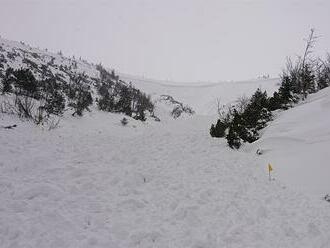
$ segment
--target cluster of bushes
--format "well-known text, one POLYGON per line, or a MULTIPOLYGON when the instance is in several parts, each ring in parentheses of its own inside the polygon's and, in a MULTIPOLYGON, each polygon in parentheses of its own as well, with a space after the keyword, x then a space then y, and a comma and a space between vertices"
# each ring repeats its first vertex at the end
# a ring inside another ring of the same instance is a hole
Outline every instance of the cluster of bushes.
MULTIPOLYGON (((91 81, 85 74, 78 74, 66 72, 70 79, 68 82, 59 75, 55 75, 49 70, 48 66, 44 65, 40 68, 41 75, 41 79, 38 81, 30 69, 14 69, 9 67, 3 72, 0 71, 0 91, 2 95, 7 94, 12 94, 16 97, 12 103, 7 102, 1 107, 1 111, 15 113, 22 117, 33 119, 38 124, 42 123, 51 115, 61 116, 64 112, 66 105, 74 110, 72 115, 82 116, 84 111, 90 111, 89 107, 93 104, 91 81)), ((100 79, 94 79, 98 95, 97 104, 100 110, 111 112, 120 112, 139 120, 144 121, 146 118, 146 110, 152 115, 154 106, 149 96, 134 87, 130 84, 128 85, 124 82, 112 71, 110 73, 100 66, 96 67, 100 72, 100 79)))
POLYGON ((0 111, 14 113, 22 117, 33 119, 39 124, 46 120, 50 115, 61 116, 66 109, 72 109, 73 115, 82 116, 85 111, 90 111, 90 106, 95 102, 100 110, 119 113, 123 113, 138 120, 145 121, 147 112, 153 116, 154 105, 149 96, 123 81, 112 71, 109 72, 99 65, 95 68, 100 72, 100 77, 94 78, 82 73, 77 72, 78 65, 74 58, 69 60, 71 65, 57 65, 53 56, 48 57, 20 49, 13 48, 11 52, 4 53, 5 51, 0 45, 0 88, 0 94, 5 95, 10 95, 10 97, 2 97, 2 101, 0 104, 0 111), (26 69, 14 69, 7 63, 8 61, 14 62, 16 57, 22 57, 22 63, 26 69), (34 118, 37 114, 39 118, 34 118))
POLYGON ((3 77, 2 82, 2 94, 9 93, 14 93, 17 95, 25 95, 33 98, 38 99, 40 98, 40 94, 39 85, 37 81, 32 73, 29 69, 23 69, 15 70, 12 68, 7 68, 3 77))
POLYGON ((266 92, 262 92, 259 88, 249 100, 243 99, 240 100, 238 105, 233 106, 229 108, 227 112, 223 112, 216 124, 211 126, 210 133, 212 137, 226 137, 228 143, 231 148, 239 148, 242 142, 253 142, 259 138, 259 130, 265 127, 267 122, 271 120, 272 115, 269 106, 269 99, 266 92))
POLYGON ((14 101, 10 103, 9 102, 5 102, 1 110, 4 112, 9 112, 18 114, 21 117, 32 119, 36 124, 40 124, 47 120, 52 115, 61 116, 64 112, 66 105, 67 100, 68 102, 68 106, 73 108, 74 112, 73 115, 82 115, 84 110, 89 110, 88 108, 93 102, 90 89, 83 84, 81 82, 80 76, 73 77, 70 84, 65 84, 57 79, 55 76, 47 77, 40 80, 37 80, 30 69, 19 69, 15 70, 9 66, 2 77, 0 90, 2 94, 14 94, 14 101))
POLYGON ((130 84, 127 85, 125 82, 121 81, 117 75, 115 75, 114 71, 109 72, 105 70, 102 66, 98 65, 97 68, 100 73, 100 81, 97 85, 98 95, 99 93, 99 99, 97 99, 97 103, 100 110, 111 112, 118 112, 123 113, 134 118, 138 120, 145 121, 146 119, 146 114, 147 110, 152 116, 154 108, 154 105, 151 100, 150 96, 147 95, 139 90, 135 88, 130 84))
POLYGON ((36 124, 40 124, 49 118, 50 115, 58 115, 62 114, 65 106, 65 100, 61 93, 54 86, 50 80, 38 81, 29 69, 21 69, 15 70, 10 67, 6 69, 1 81, 1 91, 2 95, 7 94, 13 94, 14 98, 10 101, 1 102, 1 112, 13 113, 25 118, 32 119, 36 124))
POLYGON ((75 115, 82 116, 84 111, 90 111, 89 106, 93 104, 93 100, 91 92, 91 88, 89 84, 88 83, 87 76, 84 74, 72 74, 74 75, 70 75, 70 84, 66 84, 64 90, 64 91, 67 96, 68 100, 68 106, 72 108, 73 108, 74 111, 72 115, 74 116, 75 115))
POLYGON ((274 92, 272 97, 268 97, 266 92, 262 92, 259 88, 250 99, 241 99, 237 105, 230 107, 226 110, 218 108, 219 118, 216 124, 212 124, 210 131, 211 137, 225 137, 229 146, 237 149, 241 146, 242 142, 253 142, 259 138, 259 130, 265 127, 272 118, 272 111, 280 109, 285 110, 292 106, 300 100, 304 100, 308 94, 313 93, 330 85, 330 55, 328 55, 326 60, 314 59, 310 59, 308 55, 311 53, 311 49, 315 40, 312 30, 308 40, 304 55, 294 64, 289 60, 286 67, 281 76, 281 85, 278 91, 274 92))

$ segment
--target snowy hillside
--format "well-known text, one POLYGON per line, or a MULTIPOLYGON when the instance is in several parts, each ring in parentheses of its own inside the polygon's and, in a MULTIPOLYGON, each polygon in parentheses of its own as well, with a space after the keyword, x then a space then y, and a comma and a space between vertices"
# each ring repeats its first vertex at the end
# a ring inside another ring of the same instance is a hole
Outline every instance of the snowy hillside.
MULTIPOLYGON (((217 106, 217 100, 220 100, 221 104, 227 104, 235 101, 238 97, 245 96, 250 96, 258 87, 266 91, 271 95, 278 87, 279 79, 257 79, 240 82, 229 82, 209 83, 205 82, 195 83, 181 83, 146 79, 139 77, 119 73, 119 81, 127 84, 131 82, 136 88, 150 94, 156 105, 155 114, 163 118, 170 114, 176 106, 162 101, 162 95, 168 95, 191 109, 198 114, 216 114, 217 106)), ((10 67, 14 69, 27 68, 31 70, 37 78, 41 79, 51 75, 59 80, 70 84, 72 77, 83 75, 84 79, 88 86, 92 86, 99 83, 100 73, 96 65, 92 64, 81 58, 67 57, 63 56, 61 52, 55 53, 31 47, 25 43, 12 41, 0 38, 0 73, 2 69, 4 75, 6 69, 10 67)), ((97 90, 92 88, 92 96, 97 90)), ((189 113, 182 113, 190 115, 189 113)))
MULTIPOLYGON (((110 76, 112 81, 125 85, 131 83, 138 89, 150 94, 155 105, 154 114, 162 120, 166 120, 170 116, 174 117, 189 116, 193 114, 208 115, 212 115, 216 117, 217 105, 217 100, 222 104, 227 104, 235 102, 238 97, 249 96, 258 88, 265 90, 270 94, 279 88, 279 79, 256 79, 248 81, 236 82, 228 82, 210 83, 206 82, 192 83, 183 83, 146 79, 139 77, 119 73, 119 77, 111 72, 110 76)), ((7 68, 11 68, 15 69, 26 68, 32 71, 36 78, 42 80, 43 78, 52 77, 58 81, 69 86, 75 83, 74 79, 78 78, 82 78, 82 85, 86 85, 88 90, 94 98, 93 105, 90 109, 92 110, 97 109, 98 93, 98 85, 102 84, 101 74, 98 66, 88 62, 84 59, 71 57, 65 57, 61 52, 55 53, 32 47, 22 42, 10 41, 0 37, 0 76, 4 77, 7 68)), ((0 104, 3 99, 8 100, 0 95, 0 104)), ((68 105, 66 111, 71 109, 68 105)), ((112 112, 121 112, 117 110, 112 112)))
MULTIPOLYGON (((238 151, 229 149, 225 139, 213 139, 209 133, 210 125, 214 120, 217 97, 224 104, 232 102, 244 93, 248 96, 260 87, 270 93, 278 87, 278 80, 257 80, 244 82, 209 84, 191 84, 176 85, 159 81, 150 81, 125 75, 120 75, 126 86, 131 81, 135 87, 151 94, 156 102, 156 109, 164 118, 160 121, 139 121, 131 118, 126 126, 120 123, 125 114, 92 110, 84 112, 84 116, 75 118, 65 113, 58 127, 49 131, 28 121, 24 121, 13 115, 0 113, 0 248, 42 248, 46 247, 63 248, 152 248, 216 248, 220 247, 237 248, 249 247, 272 248, 330 247, 330 203, 323 199, 324 195, 330 193, 329 182, 328 150, 330 143, 330 127, 329 122, 330 92, 328 88, 309 96, 307 100, 296 107, 280 113, 274 121, 270 123, 257 143, 243 145, 243 149, 238 151), (174 107, 181 107, 189 112, 186 103, 197 113, 183 118, 165 118, 168 105, 171 101, 174 107), (273 180, 268 180, 267 163, 273 164, 273 180), (255 153, 259 147, 264 153, 259 156, 255 153)), ((23 63, 24 56, 33 62, 49 62, 53 74, 62 73, 60 67, 71 67, 69 74, 76 70, 86 75, 89 82, 100 76, 95 66, 81 60, 71 60, 18 43, 2 40, 2 54, 15 51, 17 55, 8 63, 19 68, 23 63)))
MULTIPOLYGON (((300 247, 330 247, 330 214, 329 203, 320 199, 314 200, 305 196, 303 192, 296 192, 282 184, 281 178, 277 177, 275 181, 269 182, 265 164, 253 153, 239 152, 228 149, 226 142, 210 138, 207 127, 211 120, 207 117, 196 116, 186 120, 178 120, 165 123, 156 122, 146 125, 140 122, 123 127, 119 124, 120 115, 91 112, 82 119, 72 119, 62 123, 61 127, 50 132, 42 130, 30 123, 24 122, 12 130, 0 129, 0 173, 1 197, 0 216, 0 246, 5 248, 12 247, 142 247, 300 247)), ((1 123, 6 124, 18 123, 11 117, 1 115, 1 123)))
MULTIPOLYGON (((60 115, 64 112, 70 112, 74 114, 83 115, 83 111, 91 111, 92 107, 108 112, 123 113, 135 119, 145 120, 147 118, 151 119, 156 118, 155 113, 166 119, 177 106, 176 104, 158 102, 158 98, 151 99, 142 91, 138 88, 134 88, 129 81, 124 81, 111 69, 105 69, 101 64, 97 65, 92 64, 82 59, 64 57, 60 51, 56 54, 43 50, 33 48, 22 42, 11 41, 0 38, 0 79, 2 82, 0 89, 0 106, 1 112, 18 112, 11 109, 18 107, 10 102, 10 108, 2 106, 4 102, 7 106, 9 99, 2 96, 8 94, 24 97, 29 97, 29 101, 33 100, 35 105, 39 105, 44 110, 60 109, 60 115), (52 95, 57 95, 56 99, 50 99, 52 95), (155 112, 155 107, 152 101, 158 104, 155 112), (82 109, 77 111, 77 107, 82 109)), ((179 111, 179 115, 186 113, 183 111, 179 111)), ((46 114, 55 114, 52 112, 46 114)))
POLYGON ((123 79, 127 81, 131 81, 135 86, 154 96, 158 96, 162 94, 170 95, 179 100, 187 104, 193 108, 197 114, 210 115, 216 114, 217 108, 217 99, 220 100, 221 104, 227 104, 235 101, 240 97, 245 96, 249 97, 259 88, 266 91, 271 95, 279 86, 279 79, 257 79, 239 82, 229 82, 209 83, 205 82, 193 83, 184 83, 165 81, 146 79, 139 77, 122 74, 120 74, 123 79))
POLYGON ((266 129, 261 139, 251 146, 255 148, 260 148, 264 150, 264 155, 260 156, 260 161, 267 163, 271 162, 276 168, 274 172, 277 178, 291 187, 303 192, 311 194, 317 197, 324 196, 330 192, 330 182, 329 178, 330 172, 330 155, 329 151, 330 145, 330 88, 327 88, 317 93, 309 96, 305 102, 303 102, 298 106, 281 113, 266 129))
POLYGON ((3 65, 5 70, 9 66, 15 68, 13 69, 18 69, 22 67, 38 70, 35 66, 39 67, 43 64, 48 65, 52 73, 56 75, 56 74, 65 75, 63 71, 60 67, 68 67, 72 71, 78 73, 83 73, 87 75, 92 78, 97 78, 99 74, 94 65, 86 61, 81 59, 77 59, 73 57, 69 58, 62 55, 61 52, 55 53, 44 50, 37 48, 32 47, 22 42, 12 41, 0 38, 0 61, 3 65))

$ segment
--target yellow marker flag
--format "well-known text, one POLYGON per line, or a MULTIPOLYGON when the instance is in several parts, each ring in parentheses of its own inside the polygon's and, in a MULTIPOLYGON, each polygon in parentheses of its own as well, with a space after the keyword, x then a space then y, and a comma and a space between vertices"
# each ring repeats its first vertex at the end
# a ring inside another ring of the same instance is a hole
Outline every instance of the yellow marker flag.
POLYGON ((268 168, 269 172, 273 170, 272 166, 270 165, 272 164, 268 164, 268 168))
POLYGON ((273 169, 270 163, 268 164, 269 176, 269 181, 271 181, 271 173, 270 173, 273 169))

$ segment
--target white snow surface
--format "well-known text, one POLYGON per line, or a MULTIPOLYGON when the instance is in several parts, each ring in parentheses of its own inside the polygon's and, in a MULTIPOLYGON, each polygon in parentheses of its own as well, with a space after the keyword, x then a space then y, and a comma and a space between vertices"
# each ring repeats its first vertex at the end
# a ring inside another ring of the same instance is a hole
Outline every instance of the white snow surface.
POLYGON ((245 81, 229 82, 219 82, 215 83, 207 82, 185 83, 148 79, 140 77, 122 74, 119 75, 126 81, 130 82, 138 88, 148 93, 155 97, 164 94, 173 96, 173 98, 191 106, 196 113, 202 115, 213 115, 217 113, 217 101, 224 105, 233 103, 240 97, 249 97, 259 88, 264 91, 265 90, 270 96, 276 90, 278 89, 280 81, 278 78, 272 79, 256 79, 245 81))
POLYGON ((242 152, 229 150, 224 140, 214 139, 209 136, 208 127, 211 121, 209 117, 198 116, 184 119, 142 123, 131 119, 125 128, 119 123, 122 116, 94 111, 80 119, 68 118, 60 123, 60 128, 50 131, 41 129, 28 122, 19 122, 12 116, 1 116, 1 124, 6 125, 17 123, 17 128, 9 130, 0 129, 0 200, 0 247, 34 247, 116 247, 120 248, 143 247, 330 247, 330 206, 326 201, 313 199, 282 184, 281 180, 269 181, 265 165, 253 152, 242 152))

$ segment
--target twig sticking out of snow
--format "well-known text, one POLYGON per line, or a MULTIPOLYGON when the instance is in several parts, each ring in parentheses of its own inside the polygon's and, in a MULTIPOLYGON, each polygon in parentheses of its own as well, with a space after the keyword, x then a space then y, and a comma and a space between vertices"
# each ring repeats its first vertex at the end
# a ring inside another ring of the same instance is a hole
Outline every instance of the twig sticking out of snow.
POLYGON ((7 129, 12 129, 18 126, 15 124, 13 125, 5 126, 1 126, 2 128, 7 129))

